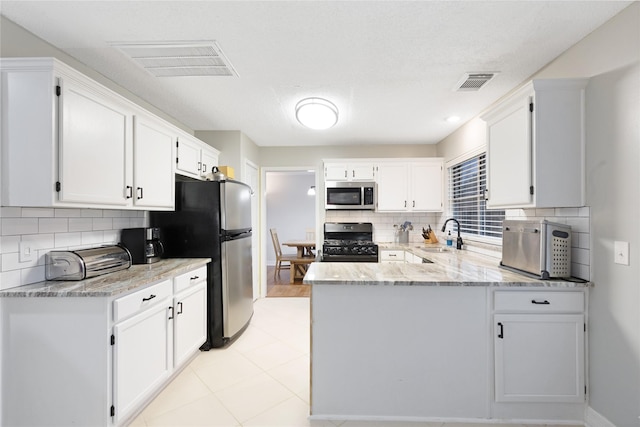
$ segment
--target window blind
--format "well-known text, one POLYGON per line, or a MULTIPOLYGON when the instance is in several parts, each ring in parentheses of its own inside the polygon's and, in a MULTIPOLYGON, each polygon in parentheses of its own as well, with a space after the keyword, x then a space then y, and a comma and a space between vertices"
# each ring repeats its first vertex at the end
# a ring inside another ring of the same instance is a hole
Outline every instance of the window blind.
POLYGON ((506 213, 502 210, 487 210, 484 195, 486 184, 486 152, 449 168, 449 189, 450 211, 453 217, 459 221, 462 233, 480 236, 502 238, 502 223, 506 213))

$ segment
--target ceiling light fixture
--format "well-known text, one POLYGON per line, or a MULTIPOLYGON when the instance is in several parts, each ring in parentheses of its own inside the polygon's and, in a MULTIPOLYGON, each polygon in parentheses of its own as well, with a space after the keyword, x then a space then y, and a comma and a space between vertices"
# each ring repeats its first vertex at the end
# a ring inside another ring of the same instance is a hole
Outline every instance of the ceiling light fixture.
POLYGON ((329 101, 322 98, 306 98, 298 102, 295 108, 297 120, 306 127, 316 130, 322 130, 330 128, 336 124, 338 119, 338 110, 336 106, 329 101))

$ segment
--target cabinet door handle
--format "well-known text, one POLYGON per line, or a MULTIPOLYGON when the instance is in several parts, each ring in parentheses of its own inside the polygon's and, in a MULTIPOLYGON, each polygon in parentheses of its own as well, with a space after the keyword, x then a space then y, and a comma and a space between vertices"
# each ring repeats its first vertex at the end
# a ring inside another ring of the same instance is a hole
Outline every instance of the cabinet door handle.
POLYGON ((550 302, 548 300, 540 301, 532 300, 531 302, 532 304, 541 305, 550 305, 550 302))
POLYGON ((143 188, 141 187, 137 187, 137 191, 139 194, 137 198, 139 200, 143 198, 143 188))
POLYGON ((207 169, 206 163, 205 165, 203 162, 202 167, 202 172, 205 173, 206 173, 207 169))
POLYGON ((352 170, 352 177, 355 178, 355 170, 352 170))
POLYGON ((497 323, 497 324, 499 328, 498 338, 503 339, 504 337, 503 328, 503 324, 500 322, 497 323))
POLYGON ((415 207, 415 201, 414 199, 412 207, 415 207))
POLYGON ((487 201, 489 200, 489 192, 487 188, 485 188, 484 191, 484 200, 487 201))
POLYGON ((157 295, 151 294, 149 297, 145 298, 142 299, 143 302, 149 301, 157 297, 155 296, 157 295))
POLYGON ((170 320, 174 319, 174 309, 171 305, 169 308, 168 306, 170 313, 170 314, 168 318, 168 320, 170 320))
POLYGON ((348 174, 347 176, 348 172, 347 169, 346 171, 345 169, 345 178, 348 178, 348 174))
POLYGON ((407 202, 405 199, 404 205, 405 209, 407 206, 407 202))
POLYGON ((200 277, 198 276, 194 276, 189 279, 191 280, 196 280, 200 277))
POLYGON ((126 189, 126 199, 128 199, 132 198, 133 188, 132 186, 128 186, 127 184, 126 189))
POLYGON ((177 313, 178 315, 183 313, 183 304, 182 302, 178 302, 178 311, 177 313))
POLYGON ((198 171, 202 171, 202 164, 201 162, 197 162, 197 169, 198 171))

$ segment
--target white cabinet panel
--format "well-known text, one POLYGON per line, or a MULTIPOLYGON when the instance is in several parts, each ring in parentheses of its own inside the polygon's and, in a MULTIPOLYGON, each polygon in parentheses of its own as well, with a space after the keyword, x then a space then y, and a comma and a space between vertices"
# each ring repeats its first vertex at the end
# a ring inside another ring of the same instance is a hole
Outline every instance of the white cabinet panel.
POLYGON ((406 165, 401 163, 394 163, 390 164, 379 164, 377 174, 377 211, 407 211, 407 206, 409 178, 406 165))
POLYGON ((367 162, 337 163, 327 162, 325 165, 325 180, 330 181, 373 181, 375 178, 375 164, 367 162))
POLYGON ((205 281, 175 296, 174 301, 175 312, 174 333, 174 366, 179 368, 206 340, 206 281, 205 281))
POLYGON ((377 169, 377 186, 378 190, 377 205, 377 211, 400 212, 418 212, 443 211, 443 170, 442 159, 434 158, 416 162, 379 162, 377 169))
POLYGON ((134 204, 139 207, 144 207, 156 209, 161 208, 174 209, 174 194, 175 190, 173 166, 174 162, 173 147, 176 133, 162 123, 148 117, 137 115, 134 120, 134 204))
POLYGON ((583 314, 565 315, 560 314, 554 315, 496 314, 494 318, 495 370, 495 401, 500 402, 584 402, 584 318, 583 314))
POLYGON ((212 167, 218 166, 219 160, 219 153, 217 150, 203 146, 201 149, 201 173, 200 173, 203 177, 207 174, 212 172, 212 167))
POLYGON ((529 188, 533 185, 532 178, 532 145, 531 122, 532 114, 529 110, 532 101, 531 97, 525 97, 525 99, 517 102, 506 111, 494 122, 488 125, 488 150, 489 156, 488 179, 489 185, 488 198, 488 206, 520 206, 532 203, 532 195, 529 188))
POLYGON ((488 161, 487 206, 491 208, 540 208, 584 206, 585 158, 584 130, 585 126, 584 102, 587 79, 537 79, 522 87, 482 117, 487 123, 487 157, 488 161))
POLYGON ((171 320, 174 310, 170 308, 171 302, 170 298, 159 302, 153 307, 129 319, 118 324, 114 328, 115 341, 114 350, 114 395, 115 417, 116 422, 127 416, 132 410, 142 403, 145 398, 168 378, 172 368, 170 346, 171 320))
POLYGON ((200 176, 201 165, 200 158, 200 147, 196 142, 189 138, 184 136, 178 138, 176 157, 177 155, 176 172, 196 178, 200 176))
POLYGON ((127 182, 127 160, 131 160, 128 151, 130 139, 131 113, 124 106, 70 79, 60 79, 61 93, 60 98, 61 112, 60 116, 59 169, 60 183, 59 200, 63 202, 78 203, 90 203, 123 206, 128 203, 125 193, 127 182))

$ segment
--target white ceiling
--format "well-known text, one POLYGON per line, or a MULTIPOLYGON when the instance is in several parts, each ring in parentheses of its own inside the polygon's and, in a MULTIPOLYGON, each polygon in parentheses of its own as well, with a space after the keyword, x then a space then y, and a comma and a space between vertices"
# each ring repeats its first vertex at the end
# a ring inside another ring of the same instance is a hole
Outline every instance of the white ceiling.
POLYGON ((240 130, 261 146, 372 144, 435 144, 495 101, 631 3, 627 1, 61 1, 0 1, 0 13, 121 85, 194 130, 240 130), (155 78, 110 45, 115 42, 216 41, 240 76, 236 77, 199 77, 155 78), (337 126, 323 132, 304 129, 295 119, 294 106, 302 97, 323 96, 336 104, 341 114, 337 126), (478 92, 454 92, 454 87, 465 72, 499 71, 498 75, 478 92), (462 117, 456 125, 443 120, 452 114, 462 117))

